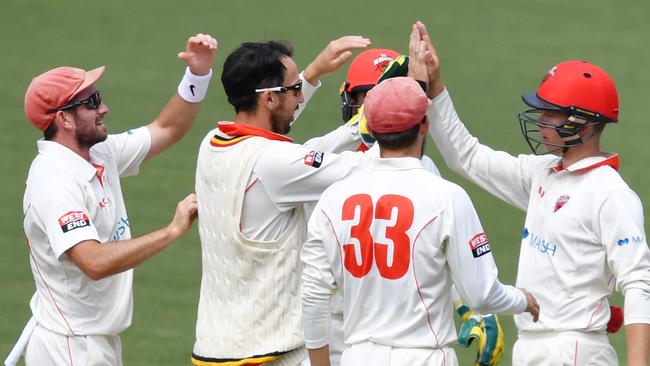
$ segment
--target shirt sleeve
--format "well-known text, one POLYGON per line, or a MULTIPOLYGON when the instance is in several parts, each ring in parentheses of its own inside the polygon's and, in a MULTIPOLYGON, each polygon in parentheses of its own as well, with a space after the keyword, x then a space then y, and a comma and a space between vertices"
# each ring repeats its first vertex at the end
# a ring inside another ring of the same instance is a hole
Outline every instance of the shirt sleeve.
POLYGON ((115 160, 120 177, 132 176, 138 174, 140 165, 143 161, 149 151, 151 143, 151 136, 147 127, 141 127, 136 129, 127 131, 120 134, 110 135, 105 142, 107 147, 111 153, 111 158, 115 160))
POLYGON ((298 109, 294 112, 294 119, 292 124, 296 122, 306 107, 309 101, 317 89, 322 85, 320 81, 316 86, 312 85, 304 79, 304 71, 299 74, 300 81, 301 79, 303 83, 302 86, 302 91, 301 91, 303 95, 304 101, 298 105, 298 109))
POLYGON ((520 155, 515 157, 505 152, 495 151, 488 147, 479 143, 478 139, 471 135, 460 120, 446 88, 441 94, 434 98, 428 110, 427 114, 431 120, 429 132, 448 166, 452 169, 480 186, 487 191, 508 203, 523 210, 527 207, 532 181, 532 176, 542 166, 552 167, 551 161, 557 161, 558 157, 550 156, 520 155))
POLYGON ((446 255, 454 285, 461 299, 472 309, 480 312, 491 313, 520 313, 526 309, 527 304, 525 294, 512 286, 507 286, 500 283, 497 276, 498 272, 492 256, 489 241, 481 225, 475 210, 468 196, 461 188, 456 186, 452 192, 450 212, 445 216, 447 239, 446 255))
POLYGON ((82 187, 72 182, 63 182, 53 179, 48 186, 48 190, 39 192, 37 199, 32 201, 29 210, 34 210, 33 214, 39 216, 41 220, 53 251, 58 258, 69 249, 82 241, 91 240, 101 241, 93 222, 90 219, 90 213, 86 204, 82 187))
POLYGON ((308 225, 308 239, 301 251, 301 260, 303 264, 302 283, 302 301, 305 342, 308 349, 319 348, 329 344, 330 308, 330 301, 336 287, 330 264, 327 259, 324 241, 328 240, 327 218, 321 211, 321 207, 318 203, 308 225))
POLYGON ((607 252, 607 264, 617 279, 616 287, 625 297, 624 316, 625 324, 640 323, 650 323, 650 252, 644 230, 643 208, 637 195, 629 189, 622 189, 608 193, 597 212, 602 242, 607 252))
POLYGON ((355 151, 360 146, 361 142, 358 134, 355 130, 355 126, 341 125, 336 129, 322 136, 309 139, 302 145, 308 148, 328 152, 341 153, 345 151, 355 151))
POLYGON ((354 171, 361 168, 366 162, 367 158, 363 153, 349 152, 338 154, 312 150, 299 145, 286 142, 279 142, 270 145, 262 154, 256 163, 253 172, 261 181, 271 199, 280 210, 289 210, 300 204, 318 201, 323 191, 333 183, 344 178, 354 171))

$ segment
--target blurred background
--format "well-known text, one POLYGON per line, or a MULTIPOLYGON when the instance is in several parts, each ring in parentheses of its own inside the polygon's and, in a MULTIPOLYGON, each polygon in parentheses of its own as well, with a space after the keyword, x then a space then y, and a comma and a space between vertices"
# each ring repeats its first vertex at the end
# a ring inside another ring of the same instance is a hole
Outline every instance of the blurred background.
MULTIPOLYGON (((393 48, 406 54, 411 23, 419 19, 427 25, 442 62, 442 74, 458 110, 471 132, 487 145, 516 154, 529 152, 516 120, 516 113, 526 108, 520 100, 521 93, 535 90, 547 70, 559 61, 584 58, 606 69, 617 83, 621 104, 620 124, 607 127, 603 142, 604 150, 621 153, 621 174, 647 206, 650 196, 647 141, 650 130, 644 110, 648 105, 650 78, 650 27, 647 20, 650 3, 644 0, 540 1, 418 0, 395 2, 330 0, 325 2, 286 0, 281 2, 192 0, 180 1, 117 0, 100 2, 61 0, 3 0, 0 15, 0 108, 2 112, 0 142, 0 232, 4 233, 0 242, 0 358, 5 358, 30 315, 28 304, 34 289, 22 227, 22 195, 29 165, 36 153, 35 141, 43 136, 23 116, 23 96, 31 78, 53 67, 67 65, 88 69, 106 64, 107 72, 97 85, 111 110, 105 121, 112 133, 149 123, 175 91, 183 72, 183 62, 175 57, 191 34, 208 32, 220 41, 212 86, 200 114, 185 139, 142 167, 140 177, 123 179, 124 192, 134 237, 166 225, 171 220, 177 201, 193 190, 196 156, 201 138, 219 120, 231 120, 235 113, 227 103, 218 77, 226 55, 243 41, 286 40, 293 44, 298 68, 304 68, 329 41, 350 33, 371 37, 374 47, 393 48)), ((186 237, 135 270, 135 306, 133 324, 122 336, 125 365, 190 365, 200 281, 200 242, 195 228, 186 237)), ((501 202, 449 171, 431 141, 426 149, 448 179, 459 183, 469 192, 489 236, 502 281, 514 284, 524 213, 501 202)), ((327 78, 290 134, 299 142, 333 129, 341 123, 338 90, 348 66, 327 78)), ((507 343, 502 365, 509 365, 516 334, 511 316, 501 316, 507 343)), ((623 365, 626 360, 624 331, 610 337, 623 365)), ((474 349, 457 349, 461 365, 471 365, 474 349)), ((614 295, 611 302, 622 306, 622 296, 614 295)))

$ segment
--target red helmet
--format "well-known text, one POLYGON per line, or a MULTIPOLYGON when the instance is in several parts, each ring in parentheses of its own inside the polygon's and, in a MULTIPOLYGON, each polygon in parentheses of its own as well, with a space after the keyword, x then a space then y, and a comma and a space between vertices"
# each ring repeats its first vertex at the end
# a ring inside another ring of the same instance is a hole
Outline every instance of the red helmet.
POLYGON ((374 87, 390 62, 397 58, 400 54, 394 50, 377 48, 364 51, 354 58, 350 66, 345 81, 341 86, 339 93, 342 99, 343 105, 342 109, 344 122, 347 122, 352 116, 359 106, 351 102, 350 93, 363 91, 367 91, 374 87))
POLYGON ((344 91, 349 93, 360 90, 367 91, 376 85, 378 80, 381 76, 387 65, 393 60, 399 56, 398 52, 388 49, 370 49, 359 54, 352 62, 347 73, 345 85, 342 89, 340 93, 344 91))
POLYGON ((561 62, 549 70, 542 81, 536 93, 527 93, 522 96, 522 100, 532 108, 559 110, 596 122, 617 122, 619 115, 619 103, 617 91, 614 83, 610 76, 599 67, 585 61, 574 61, 561 62))

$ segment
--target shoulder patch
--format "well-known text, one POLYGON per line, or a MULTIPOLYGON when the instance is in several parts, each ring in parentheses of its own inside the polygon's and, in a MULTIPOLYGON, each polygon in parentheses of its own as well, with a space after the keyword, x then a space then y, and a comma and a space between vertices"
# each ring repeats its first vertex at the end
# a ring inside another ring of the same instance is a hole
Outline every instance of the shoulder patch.
POLYGON ((312 150, 304 157, 304 164, 315 168, 319 168, 321 165, 323 160, 324 154, 324 152, 319 152, 312 150))
POLYGON ((487 236, 484 232, 476 235, 470 239, 469 244, 474 258, 477 258, 481 256, 491 252, 491 250, 487 236))
POLYGON ((70 211, 58 218, 58 222, 63 232, 66 233, 70 231, 78 228, 85 227, 90 225, 90 221, 86 213, 81 211, 70 211))

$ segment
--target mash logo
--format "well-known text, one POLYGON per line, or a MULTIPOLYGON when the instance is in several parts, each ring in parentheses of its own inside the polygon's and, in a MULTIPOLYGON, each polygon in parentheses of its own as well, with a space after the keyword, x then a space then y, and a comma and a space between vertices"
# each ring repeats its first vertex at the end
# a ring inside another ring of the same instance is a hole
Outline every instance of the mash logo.
POLYGON ((71 211, 61 216, 58 220, 59 224, 63 232, 66 233, 72 230, 83 227, 89 226, 90 222, 88 217, 85 212, 79 211, 71 211))
POLYGON ((304 164, 315 168, 319 168, 321 165, 323 160, 324 154, 323 152, 319 152, 311 150, 304 158, 304 164))
POLYGON ((472 251, 473 257, 477 258, 483 255, 491 252, 491 250, 487 236, 485 233, 479 233, 470 239, 469 244, 472 251))

